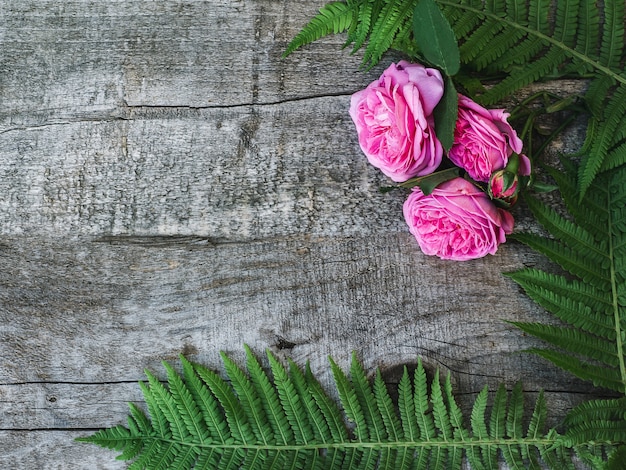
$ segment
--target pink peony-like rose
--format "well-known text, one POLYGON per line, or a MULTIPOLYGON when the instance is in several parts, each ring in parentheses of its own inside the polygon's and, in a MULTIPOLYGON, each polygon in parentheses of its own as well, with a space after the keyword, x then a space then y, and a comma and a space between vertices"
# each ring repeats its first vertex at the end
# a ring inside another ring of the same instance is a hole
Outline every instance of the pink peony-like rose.
POLYGON ((459 106, 458 117, 454 134, 454 142, 448 154, 449 159, 456 165, 466 170, 471 178, 477 181, 488 182, 492 172, 505 168, 512 153, 521 153, 523 145, 517 134, 507 121, 509 114, 502 109, 487 110, 463 95, 459 95, 459 106))
POLYGON ((443 259, 462 261, 479 258, 496 252, 499 244, 506 241, 506 235, 512 232, 514 221, 510 213, 495 206, 486 194, 470 182, 462 178, 458 177, 440 185, 427 197, 419 188, 415 188, 403 205, 404 218, 423 252, 428 255, 435 255, 443 259))
POLYGON ((438 70, 400 60, 399 64, 393 64, 384 71, 380 78, 369 85, 366 89, 355 93, 351 98, 350 115, 355 123, 361 148, 372 165, 378 168, 395 182, 402 182, 416 176, 431 174, 441 163, 443 152, 442 146, 435 134, 433 111, 443 95, 444 83, 438 70))

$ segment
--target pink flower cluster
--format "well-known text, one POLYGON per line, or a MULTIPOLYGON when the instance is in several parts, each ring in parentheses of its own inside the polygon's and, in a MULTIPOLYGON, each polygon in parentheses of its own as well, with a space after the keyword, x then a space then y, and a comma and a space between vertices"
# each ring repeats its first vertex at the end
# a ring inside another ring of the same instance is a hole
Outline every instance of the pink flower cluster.
MULTIPOLYGON (((521 155, 523 144, 507 120, 509 115, 501 109, 489 110, 459 94, 459 107, 453 144, 447 155, 447 160, 466 171, 467 178, 457 177, 439 185, 427 196, 416 186, 404 204, 404 217, 424 254, 452 260, 471 260, 495 253, 498 247, 513 230, 514 219, 508 211, 494 204, 493 198, 512 204, 517 197, 518 185, 517 175, 530 175, 530 163, 527 157, 521 155), (519 162, 513 175, 507 165, 513 160, 519 162), (488 194, 480 186, 488 184, 488 194)), ((444 151, 436 135, 433 113, 444 93, 444 82, 439 71, 416 64, 401 61, 386 69, 380 78, 351 97, 350 114, 356 126, 360 146, 370 163, 396 182, 403 182, 415 177, 426 176, 436 171, 444 160, 444 151)))

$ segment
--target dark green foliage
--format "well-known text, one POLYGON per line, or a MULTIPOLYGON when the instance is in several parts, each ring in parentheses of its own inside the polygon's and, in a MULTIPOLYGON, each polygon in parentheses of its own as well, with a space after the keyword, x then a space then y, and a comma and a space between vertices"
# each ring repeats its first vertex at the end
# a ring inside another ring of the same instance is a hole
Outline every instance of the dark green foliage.
POLYGON ((565 160, 565 171, 550 171, 558 185, 571 217, 566 218, 535 199, 526 198, 533 213, 554 238, 546 238, 524 233, 515 237, 542 253, 561 266, 565 274, 559 275, 533 269, 525 269, 509 275, 521 285, 529 296, 561 320, 562 325, 549 325, 538 323, 514 323, 519 328, 549 343, 553 348, 531 350, 575 375, 596 385, 619 393, 623 398, 610 400, 591 400, 570 411, 565 421, 567 429, 563 442, 570 446, 578 446, 578 453, 582 460, 593 466, 600 466, 608 456, 608 468, 623 468, 626 437, 626 369, 624 353, 626 342, 626 165, 600 175, 591 185, 584 197, 580 198, 576 186, 577 167, 565 160), (604 454, 589 450, 583 443, 592 443, 609 445, 604 454), (622 447, 612 448, 609 444, 621 443, 622 447))
POLYGON ((347 33, 346 46, 353 44, 354 53, 366 44, 363 59, 364 66, 373 66, 379 61, 384 53, 391 48, 398 48, 399 44, 408 44, 409 39, 412 43, 412 26, 413 12, 419 0, 347 0, 343 2, 331 2, 321 8, 319 12, 290 43, 285 51, 284 56, 288 55, 301 47, 329 34, 347 33))
POLYGON ((520 233, 516 238, 544 254, 570 274, 557 275, 533 269, 526 269, 509 275, 525 289, 527 294, 562 321, 562 326, 524 323, 515 323, 519 328, 550 343, 557 349, 536 349, 534 352, 583 379, 591 381, 595 385, 626 394, 626 369, 624 353, 626 345, 626 212, 626 165, 599 176, 580 201, 576 188, 577 167, 566 162, 566 171, 552 171, 573 220, 560 215, 535 199, 527 198, 528 205, 537 219, 554 238, 548 238, 520 233))
MULTIPOLYGON (((624 38, 626 5, 622 0, 488 0, 435 0, 452 27, 460 46, 460 59, 466 70, 458 76, 458 84, 469 83, 467 73, 474 73, 479 78, 498 82, 473 98, 488 106, 513 95, 519 89, 536 81, 571 76, 590 78, 591 82, 584 96, 590 116, 578 177, 578 188, 583 195, 598 174, 626 162, 626 75, 622 72, 625 65, 624 38)), ((434 52, 419 49, 419 37, 414 37, 412 30, 413 16, 418 0, 347 0, 328 4, 290 43, 285 54, 331 33, 347 32, 347 44, 354 44, 354 52, 364 45, 363 64, 368 68, 377 63, 389 48, 400 50, 414 60, 430 62, 446 70, 446 61, 432 60, 434 52)), ((428 23, 428 19, 415 17, 416 24, 428 23)), ((473 86, 468 93, 481 88, 473 86)))
POLYGON ((459 71, 460 63, 460 53, 456 37, 447 20, 443 15, 434 0, 419 0, 413 14, 413 33, 415 41, 424 56, 428 61, 442 70, 449 76, 455 75, 459 71))
POLYGON ((450 77, 445 77, 445 83, 444 94, 440 102, 436 107, 434 112, 435 126, 437 130, 437 136, 445 150, 449 150, 452 146, 454 142, 454 131, 456 126, 456 122, 458 114, 458 94, 453 81, 450 77))
MULTIPOLYGON (((120 460, 131 460, 130 469, 276 469, 283 468, 306 469, 460 469, 464 454, 474 469, 497 468, 500 458, 513 468, 535 467, 541 460, 551 469, 569 468, 571 460, 570 446, 589 445, 587 423, 615 421, 620 407, 608 402, 601 413, 582 409, 583 422, 571 417, 573 433, 565 440, 553 430, 545 431, 546 403, 540 394, 528 423, 524 424, 524 403, 521 385, 517 385, 509 395, 502 385, 489 406, 487 387, 478 394, 472 410, 469 428, 453 396, 450 377, 440 380, 438 370, 430 381, 420 360, 412 378, 406 369, 398 386, 398 400, 395 404, 379 371, 371 381, 354 355, 348 376, 331 359, 331 365, 343 411, 327 395, 308 369, 303 371, 290 361, 288 369, 268 351, 271 378, 247 347, 246 369, 240 367, 226 355, 222 355, 228 382, 206 368, 181 358, 184 379, 166 362, 167 386, 147 371, 148 384, 141 384, 150 418, 131 403, 128 427, 118 426, 100 431, 79 441, 92 443, 121 452, 120 460)), ((594 446, 589 446, 590 455, 597 453, 594 446)))

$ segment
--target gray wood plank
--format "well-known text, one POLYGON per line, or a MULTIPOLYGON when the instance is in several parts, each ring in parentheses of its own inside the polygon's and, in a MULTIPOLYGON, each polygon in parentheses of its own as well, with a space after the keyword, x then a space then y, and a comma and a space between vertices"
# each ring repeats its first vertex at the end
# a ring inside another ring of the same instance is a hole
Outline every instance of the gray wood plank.
POLYGON ((351 122, 347 114, 348 98, 330 97, 269 106, 193 111, 160 109, 155 112, 144 108, 128 111, 128 119, 73 122, 11 131, 0 135, 3 157, 0 163, 0 217, 3 221, 0 233, 50 233, 54 236, 109 234, 200 235, 215 239, 241 240, 306 233, 315 235, 368 233, 393 226, 396 231, 402 229, 401 206, 404 194, 378 195, 378 187, 388 183, 359 153, 351 122))
POLYGON ((117 453, 91 445, 74 442, 74 438, 86 436, 84 431, 6 431, 0 430, 0 465, 7 469, 70 470, 83 470, 87 469, 102 470, 121 470, 128 467, 126 463, 115 459, 117 453))
MULTIPOLYGON (((352 92, 362 86, 363 75, 357 71, 361 57, 341 51, 342 37, 332 37, 309 47, 283 61, 281 56, 288 42, 325 2, 278 2, 269 0, 189 2, 159 1, 87 1, 28 0, 3 6, 1 25, 3 103, 0 120, 3 125, 37 125, 49 121, 111 112, 121 105, 140 106, 224 107, 257 103, 271 103, 298 98, 352 92)), ((382 65, 368 75, 373 77, 381 70, 382 65)))
MULTIPOLYGON (((86 435, 91 434, 88 430, 106 426, 110 427, 120 424, 126 424, 126 417, 129 413, 128 403, 132 402, 142 406, 143 397, 137 382, 121 383, 31 382, 32 383, 0 384, 0 429, 8 431, 23 432, 30 430, 50 431, 63 430, 70 432, 80 430, 86 435)), ((0 455, 7 455, 1 450, 0 455)))
MULTIPOLYGON (((310 99, 272 105, 201 110, 158 108, 125 109, 123 116, 112 120, 86 120, 15 129, 0 134, 0 221, 0 233, 5 235, 46 233, 55 236, 108 234, 113 235, 200 235, 216 240, 237 241, 299 234, 352 236, 384 231, 405 232, 401 206, 406 195, 405 190, 381 195, 378 189, 391 183, 369 164, 359 150, 353 125, 348 115, 349 98, 341 96, 310 99)), ((519 227, 530 228, 527 214, 520 210, 515 213, 519 227)), ((558 150, 572 148, 574 144, 563 139, 558 150)))
POLYGON ((453 372, 460 392, 478 391, 486 382, 513 381, 523 376, 530 389, 546 388, 576 391, 582 388, 537 359, 517 353, 535 343, 502 320, 543 320, 546 316, 500 272, 543 262, 537 256, 514 244, 503 246, 497 256, 470 263, 446 262, 420 254, 409 234, 388 234, 364 237, 315 237, 277 238, 254 242, 213 244, 204 239, 191 237, 116 237, 87 240, 15 239, 4 243, 0 256, 1 316, 0 344, 5 358, 0 375, 6 384, 45 381, 101 383, 140 380, 143 367, 158 368, 160 359, 175 359, 181 352, 216 366, 220 364, 215 351, 224 350, 242 358, 244 342, 261 352, 267 347, 288 352, 298 361, 310 360, 314 371, 328 375, 326 356, 332 353, 343 364, 354 349, 372 366, 390 366, 414 361, 418 354, 453 372))

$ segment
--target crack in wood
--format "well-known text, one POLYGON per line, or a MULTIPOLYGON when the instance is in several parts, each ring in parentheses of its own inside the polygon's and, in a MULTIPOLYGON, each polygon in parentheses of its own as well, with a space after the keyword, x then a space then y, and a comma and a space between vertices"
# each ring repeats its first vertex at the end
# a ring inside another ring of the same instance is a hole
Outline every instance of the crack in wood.
POLYGON ((24 386, 39 385, 53 386, 58 385, 68 385, 91 386, 99 387, 100 386, 113 385, 117 385, 136 384, 138 380, 123 380, 119 381, 112 381, 90 382, 68 381, 29 381, 9 383, 0 383, 0 387, 24 386))
POLYGON ((13 132, 38 130, 56 126, 64 126, 74 124, 91 122, 96 123, 105 122, 128 121, 169 117, 166 113, 176 113, 176 118, 197 118, 199 113, 203 111, 236 110, 243 110, 247 113, 254 110, 279 106, 333 98, 350 97, 351 93, 329 93, 324 94, 290 98, 272 101, 239 103, 223 105, 206 105, 198 106, 178 104, 171 105, 161 104, 152 105, 139 103, 129 104, 124 98, 118 106, 105 111, 99 111, 71 116, 66 115, 56 116, 59 120, 7 128, 0 130, 0 135, 13 132))
POLYGON ((145 236, 123 235, 113 235, 111 236, 101 236, 92 241, 95 243, 103 243, 113 245, 136 245, 151 248, 158 248, 170 246, 192 246, 196 248, 211 248, 216 246, 225 242, 212 239, 208 237, 199 236, 173 235, 169 236, 149 235, 145 236))

